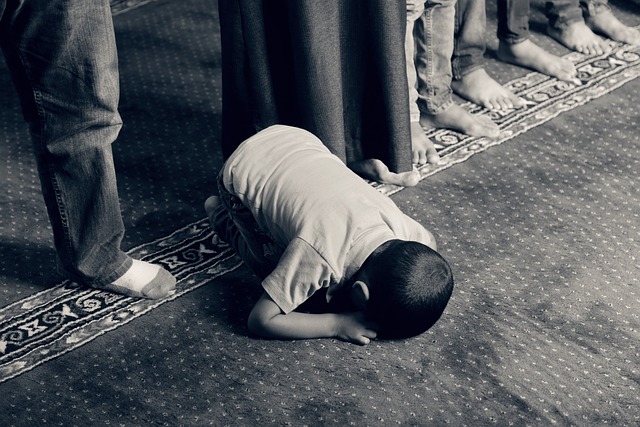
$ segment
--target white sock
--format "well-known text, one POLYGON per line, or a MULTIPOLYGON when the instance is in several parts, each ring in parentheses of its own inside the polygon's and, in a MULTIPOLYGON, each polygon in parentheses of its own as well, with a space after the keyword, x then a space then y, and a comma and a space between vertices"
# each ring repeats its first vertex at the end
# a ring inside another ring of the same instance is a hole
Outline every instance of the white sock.
POLYGON ((175 289, 176 280, 170 273, 160 266, 143 261, 133 259, 132 265, 126 273, 112 283, 104 287, 105 289, 130 296, 135 297, 142 297, 154 299, 160 298, 165 296, 175 289))

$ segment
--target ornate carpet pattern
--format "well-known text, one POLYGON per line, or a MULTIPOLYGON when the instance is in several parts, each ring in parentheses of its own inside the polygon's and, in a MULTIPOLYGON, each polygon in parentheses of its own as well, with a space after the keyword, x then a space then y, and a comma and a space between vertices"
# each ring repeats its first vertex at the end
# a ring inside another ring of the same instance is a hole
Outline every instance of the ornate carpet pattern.
POLYGON ((134 257, 162 265, 176 276, 179 282, 176 292, 161 300, 138 299, 93 289, 81 288, 73 282, 66 281, 54 287, 23 299, 0 310, 0 382, 5 381, 82 345, 105 333, 121 326, 165 303, 183 295, 238 267, 241 263, 232 250, 214 235, 205 219, 178 230, 165 238, 142 245, 129 251, 134 257))
MULTIPOLYGON (((241 263, 228 246, 218 240, 211 231, 205 219, 186 226, 163 238, 139 246, 129 251, 133 256, 161 264, 179 279, 176 293, 164 299, 155 301, 141 300, 79 287, 72 282, 64 282, 54 287, 30 296, 0 309, 0 383, 13 378, 41 364, 84 345, 97 337, 128 323, 161 305, 196 289, 237 268, 241 263)), ((473 138, 453 132, 440 130, 428 133, 436 142, 443 161, 435 167, 430 165, 420 168, 423 179, 444 170, 496 145, 501 144, 563 113, 608 93, 640 75, 640 60, 639 47, 620 45, 608 55, 589 57, 577 54, 566 56, 577 64, 582 86, 561 82, 533 72, 506 85, 527 101, 527 108, 490 114, 500 126, 503 133, 499 139, 473 138)), ((394 186, 378 186, 379 190, 390 195, 402 189, 394 186)), ((482 113, 481 108, 470 104, 465 106, 474 113, 482 113)), ((124 6, 134 6, 134 2, 122 2, 124 6)))
MULTIPOLYGON (((564 57, 575 63, 582 85, 578 86, 574 84, 565 82, 537 73, 531 73, 521 78, 516 79, 504 85, 525 100, 526 108, 502 111, 493 111, 487 114, 501 127, 501 135, 496 139, 472 137, 448 130, 434 130, 426 132, 435 143, 442 160, 438 165, 425 165, 419 169, 422 179, 462 162, 472 156, 509 140, 533 128, 541 125, 562 113, 568 111, 606 94, 638 76, 640 71, 640 47, 619 44, 609 55, 593 56, 586 56, 577 52, 570 53, 564 57)), ((378 185, 381 191, 391 196, 402 188, 389 185, 378 185)), ((482 114, 485 109, 472 103, 467 103, 463 106, 474 114, 482 114)))

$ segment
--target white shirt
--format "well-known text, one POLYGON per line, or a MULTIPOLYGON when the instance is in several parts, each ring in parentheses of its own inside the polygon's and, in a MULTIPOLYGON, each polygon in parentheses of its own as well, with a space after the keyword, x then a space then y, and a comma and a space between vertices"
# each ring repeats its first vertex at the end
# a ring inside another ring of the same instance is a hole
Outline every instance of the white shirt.
POLYGON ((331 298, 335 291, 357 272, 370 254, 383 243, 392 239, 411 240, 430 245, 431 235, 421 225, 401 212, 391 199, 379 192, 354 173, 337 157, 330 153, 317 137, 305 130, 281 125, 274 125, 260 132, 242 143, 225 163, 223 178, 225 188, 251 210, 259 226, 269 233, 279 245, 286 248, 276 268, 262 283, 264 289, 285 314, 296 308, 320 288, 327 288, 327 300, 331 298))

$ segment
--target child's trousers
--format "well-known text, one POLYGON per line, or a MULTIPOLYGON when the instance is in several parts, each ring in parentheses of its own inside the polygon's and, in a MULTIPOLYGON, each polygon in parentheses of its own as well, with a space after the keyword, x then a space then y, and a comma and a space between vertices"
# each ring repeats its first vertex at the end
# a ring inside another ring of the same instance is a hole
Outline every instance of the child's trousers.
POLYGON ((259 226, 251 212, 238 198, 227 191, 224 186, 221 172, 218 177, 217 183, 220 203, 209 218, 212 228, 222 240, 231 245, 247 266, 257 275, 262 278, 267 277, 276 266, 284 250, 276 244, 272 238, 259 226))

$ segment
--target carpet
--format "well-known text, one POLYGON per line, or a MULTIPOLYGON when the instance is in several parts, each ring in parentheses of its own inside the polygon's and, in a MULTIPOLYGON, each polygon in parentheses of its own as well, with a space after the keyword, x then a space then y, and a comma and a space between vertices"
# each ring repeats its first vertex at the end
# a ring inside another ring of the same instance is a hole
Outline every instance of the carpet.
MULTIPOLYGON (((563 57, 575 63, 581 85, 565 82, 537 73, 530 73, 523 77, 508 82, 503 85, 525 100, 526 108, 522 109, 486 112, 482 107, 468 102, 462 105, 473 114, 487 114, 500 128, 500 136, 494 139, 473 137, 444 129, 431 130, 426 133, 434 142, 442 161, 437 165, 428 164, 419 168, 422 179, 466 160, 471 156, 492 147, 503 143, 533 128, 541 125, 562 113, 577 107, 612 91, 638 76, 640 63, 640 50, 636 47, 620 44, 608 55, 586 57, 576 52, 569 53, 563 57)), ((377 185, 383 192, 390 195, 401 189, 393 186, 377 185)))
POLYGON ((29 156, 10 142, 25 135, 17 125, 15 102, 3 97, 2 122, 9 148, 2 147, 8 183, 2 204, 2 293, 8 297, 0 309, 0 417, 1 425, 149 425, 246 425, 258 422, 286 425, 569 425, 640 425, 638 330, 638 252, 638 146, 638 48, 619 45, 611 55, 596 57, 569 54, 580 70, 581 86, 567 85, 534 73, 512 79, 506 84, 528 101, 527 109, 492 115, 503 131, 500 139, 468 138, 454 132, 431 132, 445 162, 420 169, 424 180, 415 188, 378 187, 437 236, 441 251, 453 264, 457 287, 442 320, 423 336, 403 341, 378 341, 364 348, 333 340, 281 342, 248 337, 244 321, 260 291, 256 280, 202 220, 201 203, 210 191, 219 157, 200 163, 217 138, 219 101, 215 38, 200 37, 208 31, 215 35, 215 15, 207 1, 156 1, 120 13, 115 21, 121 53, 125 128, 115 149, 131 254, 162 264, 179 277, 178 293, 162 301, 143 301, 84 288, 46 276, 52 255, 29 156), (34 265, 34 272, 19 271, 15 266, 34 265))

